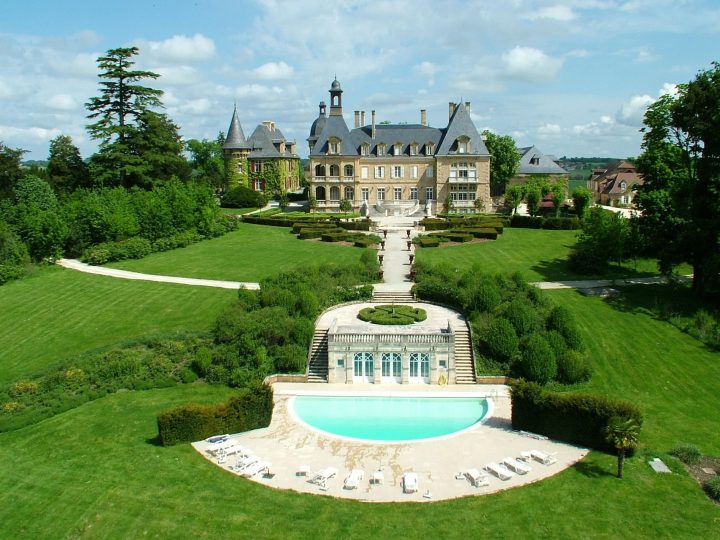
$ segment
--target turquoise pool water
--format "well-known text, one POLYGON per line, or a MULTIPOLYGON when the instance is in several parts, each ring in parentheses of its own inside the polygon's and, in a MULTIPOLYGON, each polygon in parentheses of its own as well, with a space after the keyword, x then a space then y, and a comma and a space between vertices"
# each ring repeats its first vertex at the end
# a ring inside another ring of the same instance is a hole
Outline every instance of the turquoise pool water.
POLYGON ((335 435, 356 439, 376 441, 404 441, 425 439, 443 436, 467 429, 483 420, 489 412, 489 403, 485 398, 373 397, 299 396, 295 396, 292 406, 296 417, 313 428, 335 435))

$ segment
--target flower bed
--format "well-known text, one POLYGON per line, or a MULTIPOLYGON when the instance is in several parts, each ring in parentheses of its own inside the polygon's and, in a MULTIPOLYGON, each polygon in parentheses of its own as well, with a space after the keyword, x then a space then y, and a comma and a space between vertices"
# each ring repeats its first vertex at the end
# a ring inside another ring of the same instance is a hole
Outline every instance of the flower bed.
POLYGON ((364 308, 358 314, 359 319, 373 324, 388 325, 403 325, 424 321, 427 317, 426 311, 420 308, 416 308, 406 305, 380 305, 380 306, 364 308))

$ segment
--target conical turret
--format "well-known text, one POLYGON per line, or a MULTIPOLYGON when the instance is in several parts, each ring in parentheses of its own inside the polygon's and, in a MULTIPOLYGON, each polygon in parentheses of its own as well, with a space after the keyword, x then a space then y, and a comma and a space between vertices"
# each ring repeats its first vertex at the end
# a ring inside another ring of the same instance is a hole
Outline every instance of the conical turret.
POLYGON ((237 112, 237 108, 235 106, 225 142, 223 145, 223 150, 246 149, 250 149, 241 126, 237 112))

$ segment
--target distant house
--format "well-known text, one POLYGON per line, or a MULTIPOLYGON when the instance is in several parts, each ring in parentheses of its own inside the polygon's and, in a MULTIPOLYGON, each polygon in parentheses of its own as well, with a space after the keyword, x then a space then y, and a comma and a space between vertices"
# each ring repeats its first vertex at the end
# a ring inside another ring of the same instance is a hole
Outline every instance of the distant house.
POLYGON ((541 178, 546 180, 550 183, 555 183, 559 179, 569 180, 570 173, 560 166, 554 156, 544 154, 540 149, 535 146, 519 147, 517 149, 520 154, 520 162, 518 170, 515 176, 510 180, 510 184, 523 184, 528 182, 532 178, 541 178))
POLYGON ((594 169, 588 180, 588 188, 593 194, 595 202, 608 206, 632 206, 637 187, 643 184, 642 176, 638 173, 635 165, 625 160, 621 160, 610 164, 606 169, 594 169))
POLYGON ((223 154, 226 161, 229 188, 242 185, 261 192, 284 192, 297 190, 300 186, 300 159, 296 152, 296 143, 288 141, 273 121, 266 121, 258 125, 250 137, 246 139, 241 126, 236 109, 235 108, 223 147, 223 154))

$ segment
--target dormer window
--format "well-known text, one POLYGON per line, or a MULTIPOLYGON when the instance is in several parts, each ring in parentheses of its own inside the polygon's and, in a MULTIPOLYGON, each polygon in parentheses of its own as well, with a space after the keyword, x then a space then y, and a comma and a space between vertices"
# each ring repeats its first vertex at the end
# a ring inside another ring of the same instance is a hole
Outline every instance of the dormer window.
POLYGON ((377 155, 379 156, 383 156, 385 155, 386 147, 384 143, 381 143, 377 145, 377 155))
POLYGON ((328 153, 333 155, 337 155, 340 154, 341 148, 340 140, 335 138, 331 138, 328 142, 328 153))
POLYGON ((364 156, 368 156, 369 154, 369 146, 367 143, 363 143, 365 144, 362 144, 360 149, 361 151, 361 155, 364 156))
POLYGON ((466 137, 462 137, 457 139, 457 152, 461 154, 465 154, 468 153, 468 147, 469 139, 466 137))
POLYGON ((433 155, 434 149, 434 144, 429 142, 425 144, 425 154, 426 156, 430 156, 433 155))
POLYGON ((402 144, 398 142, 393 145, 393 154, 394 156, 398 156, 402 155, 402 144))
POLYGON ((536 155, 530 159, 530 165, 539 165, 540 161, 540 158, 536 155))
POLYGON ((625 190, 627 189, 627 183, 624 181, 623 180, 620 184, 620 189, 624 191, 625 190))
POLYGON ((410 155, 412 156, 416 156, 418 153, 418 144, 413 142, 410 146, 409 149, 410 155))

